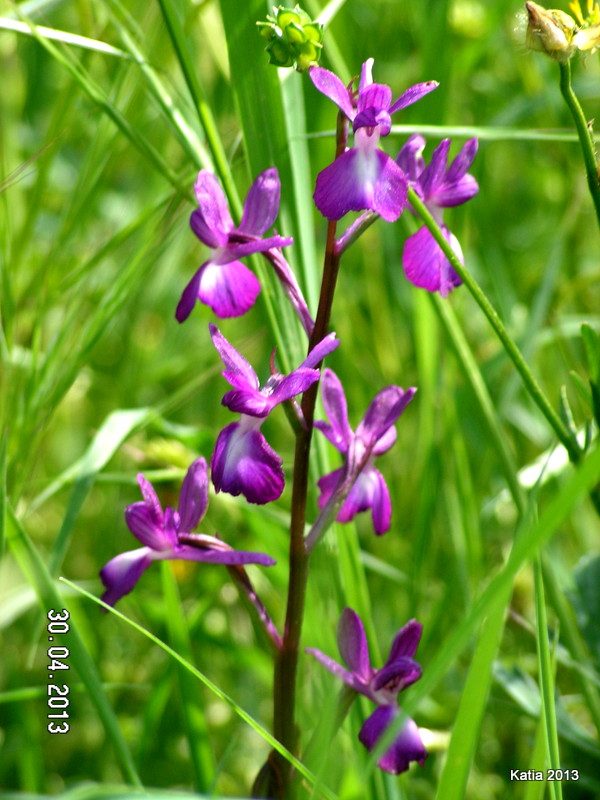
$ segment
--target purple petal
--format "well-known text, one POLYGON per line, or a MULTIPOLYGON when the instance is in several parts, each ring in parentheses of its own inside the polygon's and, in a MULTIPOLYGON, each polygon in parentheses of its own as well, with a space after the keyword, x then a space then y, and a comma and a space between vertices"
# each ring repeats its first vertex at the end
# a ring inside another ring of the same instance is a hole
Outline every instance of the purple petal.
POLYGON ((422 626, 417 620, 413 619, 408 622, 395 636, 390 652, 388 663, 402 656, 414 657, 422 634, 422 626))
POLYGON ((439 86, 438 81, 429 81, 417 84, 410 87, 397 99, 389 109, 389 113, 393 114, 399 110, 409 106, 416 102, 439 86))
POLYGON ((161 526, 163 522, 163 514, 161 504, 151 483, 140 473, 137 476, 137 480, 145 503, 147 507, 150 517, 155 524, 161 526))
POLYGON ((367 642, 363 624, 358 614, 349 608, 344 608, 339 621, 337 635, 338 646, 343 659, 352 672, 365 682, 369 682, 373 672, 370 661, 367 642))
POLYGON ((371 451, 373 455, 378 456, 383 454, 389 450, 394 444, 397 438, 397 433, 395 427, 391 426, 383 435, 378 438, 371 451))
POLYGON ((391 129, 391 118, 389 114, 386 110, 372 107, 360 112, 355 118, 353 124, 353 131, 355 132, 361 128, 377 128, 380 136, 387 136, 391 129))
POLYGON ((477 194, 479 190, 478 184, 475 178, 471 175, 465 175, 454 183, 444 182, 435 193, 432 199, 435 204, 439 207, 450 207, 459 205, 466 202, 477 194))
MULTIPOLYGON (((320 212, 328 219, 337 220, 350 211, 358 211, 369 209, 377 212, 388 222, 395 221, 400 215, 406 205, 407 185, 405 175, 395 162, 381 150, 371 150, 355 147, 345 152, 318 175, 314 196, 315 203, 320 212)), ((356 133, 366 135, 367 129, 362 128, 356 133)))
POLYGON ((236 414, 246 414, 250 417, 266 417, 270 414, 273 407, 270 397, 265 397, 259 392, 246 391, 245 389, 233 389, 224 395, 221 404, 236 414))
POLYGON ((310 352, 305 360, 300 365, 301 368, 314 368, 318 367, 322 360, 339 346, 340 342, 336 337, 335 331, 324 337, 310 352))
POLYGON ((362 64, 360 80, 359 85, 359 95, 365 91, 367 87, 373 83, 372 70, 374 62, 374 58, 369 58, 362 64))
POLYGON ((241 422, 234 422, 222 430, 218 437, 211 460, 211 468, 213 483, 217 492, 223 491, 236 496, 242 493, 250 503, 263 504, 278 499, 283 491, 285 482, 282 466, 282 460, 268 444, 260 431, 244 428, 241 422))
POLYGON ((364 192, 362 186, 357 186, 356 167, 359 158, 359 154, 355 147, 344 153, 323 170, 317 177, 315 191, 313 196, 316 207, 327 219, 338 220, 351 210, 361 210, 366 207, 364 203, 364 192))
MULTIPOLYGON (((442 297, 446 296, 457 286, 461 284, 461 280, 427 228, 423 227, 406 240, 403 253, 403 266, 407 279, 416 286, 431 291, 439 291, 442 297)), ((442 227, 443 232, 459 259, 463 261, 462 252, 456 239, 446 228, 442 227)))
POLYGON ((253 238, 249 241, 244 241, 240 242, 230 241, 226 248, 213 256, 212 263, 221 265, 229 263, 239 259, 253 254, 287 246, 293 244, 293 238, 276 235, 268 238, 253 238))
POLYGON ((190 226, 194 234, 207 246, 214 250, 226 246, 228 239, 228 233, 224 232, 208 227, 204 218, 200 210, 196 209, 190 214, 190 226))
POLYGON ((373 466, 372 471, 376 479, 376 483, 372 503, 372 518, 375 534, 379 536, 387 532, 390 528, 392 507, 388 488, 383 475, 373 466))
POLYGON ((443 139, 435 149, 432 155, 430 163, 423 170, 420 177, 419 182, 424 198, 426 202, 432 197, 444 181, 446 170, 448 154, 451 142, 451 139, 443 139))
POLYGON ((372 682, 372 687, 376 692, 383 690, 396 694, 419 679, 422 673, 421 667, 414 659, 404 656, 388 663, 380 670, 378 670, 372 682))
POLYGON ((228 318, 240 316, 245 313, 253 306, 260 291, 260 283, 253 273, 238 260, 233 262, 218 266, 208 261, 200 273, 198 291, 198 298, 212 309, 219 318, 228 318))
MULTIPOLYGON (((392 745, 378 762, 378 766, 385 771, 394 774, 399 774, 407 770, 411 762, 416 761, 423 765, 427 754, 415 722, 408 717, 405 723, 392 745)), ((381 737, 400 712, 397 708, 390 706, 380 706, 364 723, 359 734, 359 740, 370 751, 374 748, 381 737)))
POLYGON ((212 548, 201 549, 188 545, 182 545, 178 551, 170 556, 171 560, 183 560, 228 565, 259 564, 263 566, 273 566, 276 562, 273 558, 265 554, 247 551, 237 551, 230 548, 226 549, 210 549, 212 548))
POLYGON ((304 392, 314 383, 319 379, 320 373, 319 369, 308 369, 300 367, 281 380, 268 399, 271 408, 280 403, 290 399, 304 392))
POLYGON ((357 428, 356 436, 364 442, 367 448, 371 449, 374 445, 398 419, 414 396, 416 389, 412 387, 405 391, 399 386, 389 386, 380 391, 371 402, 363 419, 357 428))
POLYGON ((356 112, 352 105, 348 89, 344 85, 336 75, 325 69, 317 66, 313 66, 308 69, 309 76, 317 90, 326 96, 335 103, 350 120, 354 119, 356 112))
POLYGON ((179 301, 175 314, 176 319, 180 323, 184 322, 189 316, 195 305, 198 295, 202 273, 211 262, 206 261, 194 275, 190 281, 186 286, 179 301))
MULTIPOLYGON (((327 423, 323 421, 315 421, 312 426, 317 429, 339 450, 340 450, 339 442, 336 434, 332 426, 327 423)), ((344 443, 344 448, 341 452, 345 453, 347 449, 346 445, 344 443)))
POLYGON ((143 573, 156 557, 152 550, 146 546, 136 550, 123 553, 117 556, 107 563, 100 571, 100 577, 106 589, 101 598, 104 602, 112 606, 123 596, 131 591, 143 573))
POLYGON ((371 83, 359 91, 359 95, 357 105, 357 110, 359 113, 367 110, 371 108, 376 111, 383 110, 387 112, 390 107, 392 95, 390 87, 383 84, 371 83))
POLYGON ((393 159, 380 150, 376 150, 375 155, 379 163, 380 170, 373 187, 373 200, 372 205, 365 206, 378 213, 386 222, 394 222, 400 215, 407 204, 407 183, 405 175, 393 159))
POLYGON ((465 176, 474 159, 478 149, 478 142, 477 138, 472 138, 465 143, 454 159, 449 168, 446 177, 446 183, 455 183, 465 176))
POLYGON ((342 522, 349 522, 359 513, 373 508, 380 495, 380 490, 378 478, 378 471, 372 467, 365 467, 358 475, 343 504, 337 517, 337 521, 342 522))
POLYGON ((258 391, 250 391, 242 389, 228 391, 221 400, 222 404, 234 413, 239 413, 258 418, 265 418, 269 414, 273 407, 270 397, 266 397, 258 391))
POLYGON ((347 685, 356 691, 370 697, 370 691, 367 685, 356 676, 349 672, 342 666, 319 650, 314 648, 306 648, 305 652, 313 656, 330 672, 335 676, 339 678, 347 685))
POLYGON ((182 532, 190 532, 196 528, 206 511, 208 503, 208 472, 205 458, 199 458, 192 463, 187 472, 182 485, 178 504, 179 518, 178 530, 182 532))
MULTIPOLYGON (((318 500, 318 504, 320 509, 324 508, 334 492, 337 490, 344 472, 344 468, 340 468, 325 475, 318 480, 317 484, 321 493, 318 500)), ((338 521, 340 521, 338 515, 338 521)))
POLYGON ((335 373, 326 367, 323 371, 322 382, 322 395, 325 411, 330 422, 333 436, 328 435, 325 430, 319 427, 327 437, 341 453, 346 453, 354 435, 349 425, 346 399, 341 382, 335 373))
POLYGON ((176 545, 177 539, 171 533, 165 529, 164 520, 159 524, 156 523, 151 513, 147 504, 143 502, 138 502, 126 507, 125 512, 125 520, 128 527, 133 534, 143 545, 156 551, 163 551, 176 545))
POLYGON ((233 224, 226 199, 222 189, 216 177, 210 172, 206 170, 200 170, 194 188, 199 207, 199 209, 193 212, 190 221, 194 233, 206 244, 212 248, 223 247, 227 242, 229 232, 233 229, 233 224))
POLYGON ((273 225, 278 212, 281 188, 277 168, 270 168, 259 174, 249 190, 244 206, 243 216, 237 231, 244 234, 260 236, 273 225))
POLYGON ((425 166, 424 160, 422 154, 426 144, 426 140, 421 135, 413 134, 402 147, 396 161, 411 183, 416 183, 425 166))
POLYGON ((219 354, 227 370, 223 374, 231 385, 239 389, 254 390, 258 390, 259 386, 259 381, 255 372, 249 363, 230 343, 220 332, 216 325, 209 323, 209 330, 213 343, 219 354))

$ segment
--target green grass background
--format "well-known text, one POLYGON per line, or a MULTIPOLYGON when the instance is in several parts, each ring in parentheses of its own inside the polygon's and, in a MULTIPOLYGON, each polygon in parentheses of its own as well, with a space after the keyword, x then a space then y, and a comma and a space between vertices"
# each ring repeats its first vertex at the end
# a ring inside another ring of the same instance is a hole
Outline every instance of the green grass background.
MULTIPOLYGON (((155 479, 164 502, 175 504, 181 478, 194 456, 209 457, 218 431, 231 417, 219 403, 226 386, 208 334, 209 310, 199 305, 183 327, 172 316, 181 290, 207 253, 188 228, 195 172, 205 166, 219 173, 235 210, 257 172, 276 163, 283 181, 279 231, 297 237, 290 257, 314 311, 326 225, 310 203, 315 177, 332 159, 335 109, 304 76, 269 69, 254 23, 270 9, 264 2, 35 1, 0 4, 0 168, 1 359, 0 764, 0 796, 66 794, 70 797, 125 796, 139 786, 243 797, 270 748, 258 727, 270 729, 271 660, 224 570, 206 565, 155 565, 118 609, 165 642, 238 705, 234 707, 149 639, 57 579, 61 574, 98 597, 98 569, 115 554, 136 546, 123 521, 123 507, 138 499, 136 472, 155 479), (46 733, 46 610, 65 607, 70 611, 71 732, 63 737, 46 733), (86 36, 86 42, 50 41, 38 28, 16 34, 6 19, 86 36)), ((337 657, 335 629, 341 608, 349 604, 365 618, 374 663, 381 666, 396 630, 414 615, 425 625, 418 656, 424 679, 399 699, 428 733, 431 753, 425 765, 399 778, 381 775, 355 737, 371 705, 357 701, 339 733, 325 738, 308 767, 307 793, 341 798, 569 798, 587 800, 600 795, 600 656, 599 523, 585 492, 599 479, 597 452, 577 472, 559 458, 546 464, 554 438, 472 298, 462 288, 441 303, 408 285, 401 268, 402 242, 417 224, 407 213, 396 224, 374 224, 343 260, 332 325, 343 344, 328 362, 343 379, 354 426, 377 390, 392 383, 420 389, 398 426, 398 443, 379 463, 391 489, 394 511, 391 532, 376 540, 367 516, 333 530, 312 560, 303 643, 337 657), (579 770, 579 782, 511 784, 510 770, 550 766, 579 770)), ((398 126, 427 126, 428 156, 441 137, 453 135, 453 153, 472 134, 482 140, 472 171, 481 185, 478 197, 445 217, 463 245, 467 266, 491 299, 555 409, 564 386, 578 430, 590 417, 585 386, 589 372, 579 326, 600 327, 599 237, 575 135, 559 94, 557 65, 525 50, 518 3, 453 0, 332 2, 323 62, 347 82, 369 56, 375 56, 374 80, 390 84, 396 97, 412 82, 439 80, 439 90, 393 118, 398 126)), ((281 624, 286 590, 288 485, 281 501, 265 508, 249 507, 239 498, 213 495, 202 528, 241 548, 264 550, 278 559, 276 568, 251 571, 266 605, 281 624)), ((275 342, 281 364, 293 368, 303 357, 305 339, 261 263, 262 297, 248 316, 219 325, 263 377, 275 342)), ((312 660, 301 658, 299 717, 306 741, 335 705, 339 685, 312 660)), ((600 99, 598 56, 576 63, 573 80, 588 119, 597 116, 600 99)), ((263 429, 291 473, 293 443, 282 412, 276 412, 263 429)), ((381 143, 394 156, 407 135, 404 128, 381 143)), ((340 463, 321 443, 314 468, 340 463)))

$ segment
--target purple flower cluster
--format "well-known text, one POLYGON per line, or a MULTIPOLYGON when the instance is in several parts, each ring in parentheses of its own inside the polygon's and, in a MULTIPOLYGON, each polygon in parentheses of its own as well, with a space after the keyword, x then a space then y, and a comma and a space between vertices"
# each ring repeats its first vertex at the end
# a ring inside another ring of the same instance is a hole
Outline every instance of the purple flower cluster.
POLYGON ((141 548, 118 555, 105 565, 99 574, 106 589, 101 600, 112 606, 122 597, 131 591, 143 573, 154 560, 182 560, 231 565, 258 564, 269 566, 276 563, 271 557, 260 553, 237 551, 216 536, 192 533, 205 515, 208 503, 208 478, 206 461, 199 457, 189 468, 183 482, 177 510, 167 506, 164 512, 153 486, 139 473, 138 480, 143 500, 127 507, 125 513, 126 522, 131 532, 143 544, 141 548))
POLYGON ((354 145, 318 175, 314 197, 317 208, 328 219, 338 220, 350 211, 369 209, 378 212, 388 223, 396 220, 406 206, 407 184, 405 175, 396 163, 378 147, 380 137, 389 135, 391 127, 391 115, 412 104, 436 88, 438 84, 434 80, 409 87, 393 104, 390 86, 373 83, 372 73, 373 59, 369 59, 363 64, 357 98, 336 75, 321 67, 309 67, 309 74, 316 88, 334 102, 353 124, 354 145))
MULTIPOLYGON (((430 164, 426 166, 422 156, 426 141, 421 135, 412 135, 400 151, 397 161, 407 176, 410 184, 428 208, 455 253, 462 262, 463 256, 459 242, 444 224, 442 216, 444 208, 460 205, 476 195, 479 187, 474 177, 467 172, 477 152, 478 141, 474 138, 466 142, 448 168, 447 161, 451 141, 444 139, 433 152, 430 164)), ((406 276, 415 286, 438 292, 444 297, 462 282, 429 230, 424 226, 406 240, 403 255, 403 264, 406 276)))
POLYGON ((217 492, 224 491, 233 495, 243 494, 249 502, 262 504, 278 499, 284 489, 284 477, 281 458, 268 444, 260 428, 274 407, 297 396, 318 380, 320 374, 316 366, 340 344, 333 333, 328 335, 312 350, 307 358, 289 375, 273 374, 261 389, 256 372, 225 338, 212 323, 210 329, 213 342, 226 368, 222 374, 234 388, 223 396, 222 404, 232 411, 241 414, 240 420, 229 424, 218 436, 211 462, 213 482, 217 492))
MULTIPOLYGON (((393 104, 390 86, 374 83, 372 77, 373 58, 363 63, 357 96, 334 74, 320 67, 310 67, 309 74, 316 88, 334 102, 352 123, 355 145, 344 152, 318 175, 314 197, 317 208, 328 220, 337 220, 351 211, 373 211, 389 222, 394 222, 408 205, 407 192, 409 187, 414 189, 430 211, 456 254, 462 262, 462 251, 457 240, 442 223, 442 208, 463 204, 478 192, 477 181, 467 172, 477 152, 477 139, 471 139, 464 146, 450 166, 446 168, 450 139, 443 140, 433 153, 430 165, 426 166, 421 156, 426 142, 420 134, 410 137, 395 161, 378 147, 379 139, 391 133, 391 115, 419 100, 439 86, 434 80, 410 86, 393 104)), ((403 256, 403 266, 407 279, 416 286, 445 296, 461 281, 427 228, 423 227, 406 241, 403 256)))
MULTIPOLYGON (((377 708, 364 723, 359 734, 359 740, 370 752, 401 712, 397 704, 397 695, 421 677, 421 667, 414 659, 423 628, 416 620, 411 620, 395 636, 388 659, 379 671, 371 666, 364 626, 359 616, 351 609, 345 608, 341 616, 338 627, 338 647, 347 669, 319 650, 310 648, 305 651, 311 654, 334 675, 355 691, 367 697, 377 704, 377 708)), ((391 746, 377 763, 380 768, 392 774, 398 774, 407 770, 411 762, 416 761, 423 766, 427 753, 416 724, 412 719, 407 718, 391 746)))
POLYGON ((276 249, 292 244, 293 240, 276 235, 268 238, 261 237, 273 224, 278 212, 280 197, 280 183, 277 169, 271 168, 261 173, 254 182, 245 201, 243 214, 239 227, 234 227, 226 198, 215 176, 207 170, 200 170, 194 188, 199 207, 191 215, 190 224, 193 231, 200 240, 211 249, 211 257, 202 264, 184 289, 176 311, 176 319, 181 323, 189 316, 197 299, 211 308, 218 317, 226 318, 240 316, 252 307, 260 291, 260 284, 254 274, 238 259, 252 254, 276 249))
POLYGON ((390 386, 384 389, 375 397, 355 433, 349 426, 346 398, 339 378, 329 369, 325 369, 323 376, 323 402, 330 424, 318 421, 314 424, 344 456, 345 462, 342 467, 322 477, 318 482, 320 492, 319 505, 321 509, 339 493, 347 492, 337 516, 338 522, 349 522, 357 513, 371 509, 375 533, 381 535, 390 529, 391 503, 388 489, 384 478, 374 465, 375 457, 387 452, 396 440, 395 424, 416 392, 415 388, 404 390, 397 386, 390 386))
MULTIPOLYGON (((316 323, 311 315, 299 285, 281 250, 294 240, 266 232, 276 223, 282 187, 275 167, 259 173, 248 193, 239 225, 234 224, 224 192, 214 174, 201 169, 194 187, 198 206, 190 216, 191 229, 211 253, 184 288, 175 316, 180 323, 188 318, 198 300, 221 318, 237 317, 252 308, 261 289, 257 278, 240 259, 260 252, 272 266, 311 343, 307 357, 287 375, 276 370, 274 350, 268 379, 262 385, 256 371, 212 322, 209 327, 212 342, 225 367, 222 374, 231 387, 223 396, 222 405, 238 416, 218 433, 209 466, 215 491, 244 496, 249 503, 264 504, 280 499, 286 483, 282 457, 271 447, 260 428, 277 406, 286 403, 300 431, 295 469, 305 495, 294 509, 304 514, 314 389, 301 407, 297 399, 322 378, 322 398, 327 419, 312 423, 342 455, 343 465, 318 479, 320 514, 305 536, 303 515, 291 529, 293 546, 306 560, 333 518, 344 523, 369 510, 375 534, 382 535, 391 528, 392 504, 386 480, 374 463, 396 443, 396 424, 417 391, 392 385, 378 391, 355 430, 350 426, 346 396, 341 381, 332 370, 320 365, 340 344, 334 332, 315 343, 314 331, 327 330, 333 290, 322 291, 316 323)), ((439 85, 434 81, 413 85, 394 101, 389 86, 373 82, 373 58, 363 63, 357 92, 329 71, 315 65, 308 70, 314 86, 334 102, 353 127, 353 143, 317 176, 314 198, 317 208, 328 220, 338 220, 350 212, 367 212, 327 249, 326 267, 334 262, 377 213, 388 222, 395 222, 406 208, 420 207, 415 194, 429 211, 456 255, 462 261, 461 247, 443 220, 443 209, 464 203, 478 193, 477 181, 468 172, 477 151, 477 139, 468 140, 448 166, 450 139, 443 140, 434 150, 428 166, 422 158, 426 140, 419 135, 410 136, 395 160, 379 147, 380 139, 390 134, 392 115, 423 98, 439 85)), ((276 562, 267 554, 235 549, 215 535, 194 533, 207 511, 209 472, 204 457, 193 461, 184 478, 177 508, 162 507, 152 484, 141 474, 137 476, 143 499, 125 509, 126 525, 142 546, 114 557, 100 572, 105 589, 102 599, 111 606, 131 591, 153 560, 185 560, 227 565, 254 605, 276 650, 284 651, 289 628, 280 636, 242 568, 249 563, 269 567, 276 562)), ((315 648, 306 651, 354 691, 368 697, 377 707, 360 728, 359 740, 371 752, 392 724, 400 729, 378 764, 393 775, 407 770, 413 761, 423 764, 427 754, 415 721, 403 715, 397 703, 398 694, 422 676, 415 656, 423 628, 413 619, 396 634, 386 663, 378 670, 371 665, 363 623, 355 612, 346 607, 338 625, 338 645, 345 667, 315 648)), ((415 286, 447 296, 461 280, 428 228, 424 226, 406 240, 402 259, 406 276, 415 286)), ((339 151, 345 143, 345 133, 338 138, 339 151)))

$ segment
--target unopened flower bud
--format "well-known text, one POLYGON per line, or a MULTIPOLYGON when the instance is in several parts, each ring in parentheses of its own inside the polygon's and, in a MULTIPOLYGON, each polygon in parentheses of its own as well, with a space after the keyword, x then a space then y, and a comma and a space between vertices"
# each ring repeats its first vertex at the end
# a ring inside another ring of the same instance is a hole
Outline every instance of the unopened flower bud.
POLYGON ((528 22, 526 38, 527 44, 531 49, 545 53, 555 60, 565 62, 572 56, 575 51, 576 47, 573 41, 577 28, 576 24, 572 17, 564 12, 554 9, 546 9, 534 2, 526 2, 525 6, 528 14, 528 22))
POLYGON ((299 71, 305 71, 309 66, 318 64, 322 49, 323 25, 313 21, 307 13, 297 5, 293 9, 280 6, 273 8, 273 16, 267 15, 267 22, 257 22, 262 36, 267 39, 269 43, 266 49, 270 57, 270 63, 280 67, 294 67, 299 71))

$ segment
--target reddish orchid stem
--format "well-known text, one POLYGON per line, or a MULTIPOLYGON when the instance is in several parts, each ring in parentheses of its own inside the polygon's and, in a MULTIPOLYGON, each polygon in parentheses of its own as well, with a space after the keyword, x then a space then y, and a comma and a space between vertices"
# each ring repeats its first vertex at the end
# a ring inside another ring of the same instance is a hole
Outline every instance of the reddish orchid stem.
MULTIPOLYGON (((290 533, 290 553, 288 595, 285 624, 281 649, 276 657, 274 683, 274 735, 290 752, 296 753, 298 749, 298 738, 295 717, 298 657, 305 602, 309 557, 304 538, 309 471, 309 461, 315 405, 318 391, 318 381, 304 393, 301 405, 305 426, 298 432, 296 440, 290 533)), ((336 221, 329 221, 319 304, 314 327, 309 343, 308 353, 314 348, 328 332, 341 255, 336 245, 336 221)), ((293 775, 289 764, 279 754, 272 754, 271 763, 273 770, 271 791, 274 797, 289 799, 294 795, 293 775)), ((336 142, 336 158, 345 151, 348 128, 347 118, 339 112, 336 142)))

